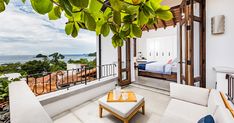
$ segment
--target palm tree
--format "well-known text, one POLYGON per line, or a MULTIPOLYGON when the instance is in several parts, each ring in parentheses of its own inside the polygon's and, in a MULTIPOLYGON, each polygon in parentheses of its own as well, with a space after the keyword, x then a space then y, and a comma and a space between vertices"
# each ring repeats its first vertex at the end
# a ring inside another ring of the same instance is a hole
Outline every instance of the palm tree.
POLYGON ((57 52, 56 53, 50 54, 49 57, 53 57, 52 58, 51 62, 57 65, 58 63, 59 65, 59 60, 62 59, 66 58, 65 57, 64 55, 60 54, 57 52))

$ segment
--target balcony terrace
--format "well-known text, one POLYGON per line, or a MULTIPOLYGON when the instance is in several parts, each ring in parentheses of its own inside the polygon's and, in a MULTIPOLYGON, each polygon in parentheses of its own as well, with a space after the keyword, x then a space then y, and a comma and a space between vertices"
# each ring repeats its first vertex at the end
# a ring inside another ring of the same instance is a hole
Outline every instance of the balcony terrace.
MULTIPOLYGON (((72 86, 68 89, 63 89, 37 96, 37 97, 33 94, 26 82, 15 82, 10 85, 10 96, 11 118, 12 123, 60 123, 99 123, 119 123, 123 122, 107 111, 103 111, 102 119, 99 115, 99 99, 104 96, 111 90, 114 89, 117 80, 116 76, 110 76, 105 78, 96 80, 86 84, 81 84, 72 86)), ((213 89, 211 90, 188 86, 174 83, 170 83, 170 94, 166 91, 159 89, 152 88, 133 83, 122 88, 125 90, 131 91, 144 97, 145 105, 145 115, 139 112, 134 115, 128 123, 169 123, 168 120, 176 119, 176 122, 189 123, 197 120, 206 114, 210 106, 209 101, 214 93, 215 94, 219 95, 219 92, 213 89), (193 94, 193 96, 189 95, 193 94)), ((226 114, 222 116, 226 122, 221 122, 216 119, 219 123, 231 123, 233 119, 230 112, 225 109, 226 114)), ((233 80, 233 76, 229 75, 228 77, 229 81, 229 86, 232 90, 233 80)), ((228 93, 229 100, 233 100, 233 93, 228 93)), ((214 117, 219 117, 221 114, 214 113, 214 117)), ((213 101, 220 101, 221 97, 218 98, 213 101)))
MULTIPOLYGON (((66 123, 64 122, 74 123, 121 123, 122 121, 118 119, 109 113, 105 111, 103 113, 103 118, 99 118, 98 112, 98 108, 99 102, 98 104, 98 99, 105 95, 102 95, 98 97, 88 101, 84 103, 55 116, 52 118, 54 122, 55 123, 66 123)), ((146 103, 146 107, 145 111, 147 112, 143 116, 140 112, 136 114, 130 122, 131 123, 159 123, 162 116, 165 111, 170 99, 169 95, 162 94, 157 92, 157 90, 147 88, 143 88, 138 86, 135 86, 134 84, 124 88, 124 89, 133 91, 140 95, 144 96, 146 103)))

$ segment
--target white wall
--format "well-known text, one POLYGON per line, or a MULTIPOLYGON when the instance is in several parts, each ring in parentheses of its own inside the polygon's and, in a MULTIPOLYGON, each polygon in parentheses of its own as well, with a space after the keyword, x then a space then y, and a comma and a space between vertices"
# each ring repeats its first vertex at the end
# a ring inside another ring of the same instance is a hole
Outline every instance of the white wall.
POLYGON ((9 89, 10 107, 10 119, 11 123, 53 123, 52 120, 37 99, 37 97, 33 94, 31 90, 27 84, 26 81, 19 81, 17 82, 13 82, 9 85, 9 89))
POLYGON ((142 56, 145 57, 147 57, 147 39, 161 37, 169 36, 173 36, 177 35, 177 28, 169 27, 168 27, 165 29, 161 28, 156 31, 154 30, 150 30, 149 32, 145 31, 143 33, 142 37, 137 39, 137 54, 138 56, 138 52, 142 52, 142 56))
POLYGON ((110 36, 104 37, 102 35, 101 44, 102 42, 102 47, 101 51, 102 55, 102 63, 103 65, 108 64, 116 64, 118 63, 118 59, 117 48, 114 48, 112 44, 112 39, 111 39, 113 35, 113 34, 108 35, 110 36))
MULTIPOLYGON (((117 65, 115 71, 116 69, 116 75, 118 75, 118 53, 117 48, 114 48, 112 44, 112 39, 111 39, 113 35, 114 34, 111 34, 106 37, 103 37, 102 35, 101 42, 101 54, 102 58, 101 59, 102 65, 109 64, 115 64, 117 65)), ((135 75, 133 55, 134 50, 133 47, 133 40, 131 40, 131 80, 134 81, 135 81, 135 75)), ((99 54, 99 50, 98 49, 99 49, 98 45, 97 46, 97 54, 99 54)), ((97 55, 97 65, 99 61, 99 58, 97 55)), ((123 57, 125 56, 125 53, 122 53, 123 57)), ((125 52, 124 48, 122 48, 122 52, 123 51, 125 52)), ((98 44, 98 36, 97 38, 97 44, 98 44)))
POLYGON ((207 87, 210 88, 214 88, 215 86, 216 76, 215 72, 212 68, 216 66, 221 66, 232 67, 234 68, 234 17, 234 9, 233 4, 234 6, 234 0, 207 0, 207 24, 207 29, 206 27, 207 35, 207 45, 206 43, 207 49, 206 48, 207 54, 207 67, 206 65, 207 71, 207 87), (215 16, 217 15, 225 15, 225 34, 217 35, 212 35, 211 32, 211 17, 215 16))
MULTIPOLYGON (((111 64, 115 64, 117 65, 118 63, 118 59, 117 48, 115 48, 112 46, 112 42, 111 37, 114 35, 112 34, 108 35, 107 37, 103 37, 102 35, 101 40, 101 63, 102 65, 111 64)), ((96 42, 97 46, 96 50, 97 54, 97 65, 99 65, 99 45, 98 47, 99 43, 99 38, 97 35, 96 42)), ((117 66, 115 68, 115 74, 118 75, 117 69, 119 67, 117 66)), ((98 73, 99 75, 99 70, 98 73)))
POLYGON ((147 60, 150 61, 163 61, 167 62, 169 59, 173 59, 177 58, 177 35, 172 35, 174 36, 169 36, 159 37, 151 38, 147 39, 146 44, 147 42, 147 60), (170 56, 169 54, 170 52, 170 56))

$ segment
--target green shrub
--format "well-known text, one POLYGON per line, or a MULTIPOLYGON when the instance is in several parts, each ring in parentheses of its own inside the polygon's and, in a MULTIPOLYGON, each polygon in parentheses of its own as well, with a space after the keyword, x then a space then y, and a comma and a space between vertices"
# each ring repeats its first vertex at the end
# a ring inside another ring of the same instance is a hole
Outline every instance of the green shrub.
POLYGON ((9 91, 8 86, 10 83, 10 81, 6 78, 0 78, 0 100, 6 101, 7 100, 8 100, 9 95, 9 91))

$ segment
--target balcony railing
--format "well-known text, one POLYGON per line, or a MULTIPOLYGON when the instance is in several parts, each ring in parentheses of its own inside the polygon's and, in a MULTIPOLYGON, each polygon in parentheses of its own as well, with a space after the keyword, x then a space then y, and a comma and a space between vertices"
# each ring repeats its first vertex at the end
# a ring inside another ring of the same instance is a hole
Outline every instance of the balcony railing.
POLYGON ((234 104, 234 75, 228 74, 227 73, 226 77, 228 80, 228 91, 227 95, 229 100, 234 104))
POLYGON ((117 73, 115 73, 116 65, 114 64, 106 64, 108 65, 104 65, 95 67, 89 67, 85 66, 81 68, 74 69, 62 71, 52 72, 53 73, 47 72, 29 75, 27 77, 27 83, 30 88, 36 95, 40 95, 48 93, 62 89, 69 89, 69 87, 80 84, 85 84, 85 85, 89 82, 99 79, 105 78, 106 77, 113 76, 117 73), (97 76, 97 71, 101 72, 99 76, 97 76))

